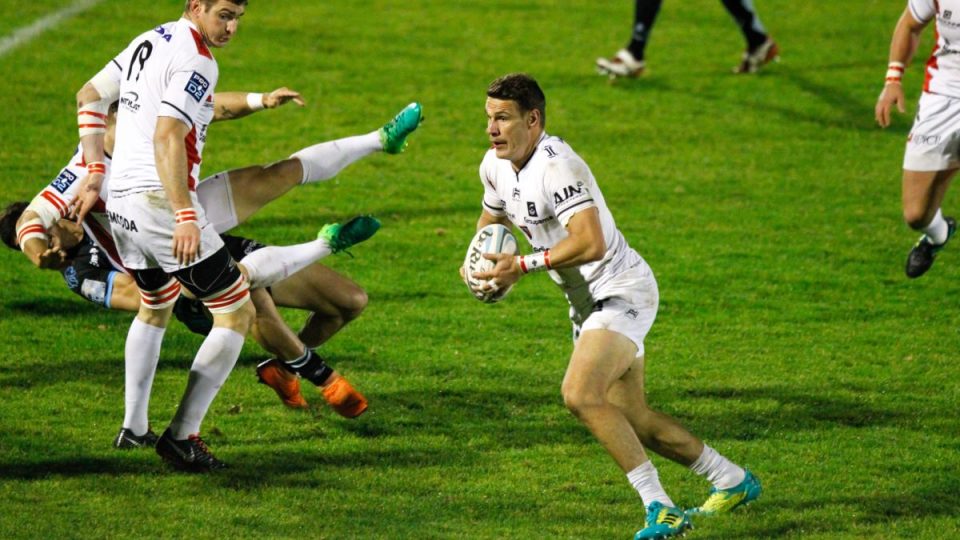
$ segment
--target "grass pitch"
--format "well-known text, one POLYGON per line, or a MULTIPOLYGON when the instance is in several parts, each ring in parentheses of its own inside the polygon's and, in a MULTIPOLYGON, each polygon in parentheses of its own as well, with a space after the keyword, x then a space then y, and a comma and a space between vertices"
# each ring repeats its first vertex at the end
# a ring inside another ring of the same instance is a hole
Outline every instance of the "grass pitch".
MULTIPOLYGON (((548 132, 564 137, 590 165, 625 236, 654 267, 662 295, 661 312, 647 340, 649 399, 716 448, 759 474, 767 491, 755 505, 733 515, 697 521, 694 538, 946 538, 960 535, 953 497, 960 492, 958 420, 960 256, 954 245, 944 251, 929 274, 913 282, 903 277, 903 261, 916 236, 900 220, 899 168, 922 77, 922 57, 906 73, 909 110, 884 132, 874 126, 871 112, 883 78, 890 34, 904 2, 757 2, 762 19, 782 46, 783 61, 752 78, 729 75, 743 47, 736 29, 716 0, 666 1, 648 53, 649 75, 612 85, 593 73, 593 58, 614 52, 629 37, 632 2, 375 0, 370 2, 252 2, 235 43, 217 53, 223 90, 267 91, 285 85, 302 91, 309 103, 214 126, 205 153, 204 173, 278 159, 311 143, 374 130, 410 100, 422 101, 427 119, 403 156, 373 156, 324 184, 301 188, 264 210, 238 231, 269 243, 309 240, 321 224, 363 212, 380 216, 385 226, 371 241, 327 262, 368 288, 371 302, 365 314, 326 346, 322 352, 371 399, 371 411, 353 422, 320 408, 305 414, 284 410, 269 389, 256 384, 252 368, 265 354, 251 341, 204 422, 205 437, 230 471, 202 477, 171 473, 151 451, 117 453, 109 445, 122 420, 123 343, 130 316, 96 309, 69 293, 58 274, 37 272, 14 251, 0 254, 0 538, 230 537, 241 538, 629 538, 644 520, 640 501, 605 452, 563 407, 558 389, 571 347, 564 301, 545 275, 526 278, 501 305, 484 306, 469 296, 456 273, 480 210, 481 189, 476 171, 485 148, 483 101, 486 83, 505 72, 523 70, 536 76, 548 95, 548 132)), ((74 92, 138 32, 177 16, 181 2, 106 2, 1 57, 5 101, 0 160, 6 200, 29 199, 55 175, 76 145, 74 92)), ((199 339, 174 323, 167 335, 151 404, 154 427, 167 425, 199 339)), ((679 505, 696 505, 706 495, 707 483, 675 464, 654 458, 665 486, 679 505)), ((3 35, 71 2, 1 2, 3 35)), ((956 214, 956 197, 950 194, 944 209, 956 214)), ((929 51, 931 29, 919 51, 929 51)))

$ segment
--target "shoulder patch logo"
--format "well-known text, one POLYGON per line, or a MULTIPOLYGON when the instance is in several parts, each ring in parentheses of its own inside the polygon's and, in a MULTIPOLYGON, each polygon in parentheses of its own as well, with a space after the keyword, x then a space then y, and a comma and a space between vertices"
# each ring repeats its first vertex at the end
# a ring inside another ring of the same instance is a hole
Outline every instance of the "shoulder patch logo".
POLYGON ((206 78, 196 72, 193 72, 184 90, 197 102, 201 102, 207 90, 209 89, 210 85, 206 78))
POLYGON ((547 145, 544 148, 548 155, 548 158, 553 158, 557 156, 558 154, 551 146, 547 145))

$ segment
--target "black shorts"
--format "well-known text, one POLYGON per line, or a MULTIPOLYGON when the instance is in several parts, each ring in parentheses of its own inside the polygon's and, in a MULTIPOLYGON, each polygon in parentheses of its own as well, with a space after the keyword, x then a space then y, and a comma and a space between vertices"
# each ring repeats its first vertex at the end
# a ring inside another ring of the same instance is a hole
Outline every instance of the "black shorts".
POLYGON ((68 266, 61 270, 61 274, 70 290, 87 300, 102 307, 111 308, 110 303, 114 279, 119 272, 110 262, 106 254, 86 238, 71 250, 68 266))

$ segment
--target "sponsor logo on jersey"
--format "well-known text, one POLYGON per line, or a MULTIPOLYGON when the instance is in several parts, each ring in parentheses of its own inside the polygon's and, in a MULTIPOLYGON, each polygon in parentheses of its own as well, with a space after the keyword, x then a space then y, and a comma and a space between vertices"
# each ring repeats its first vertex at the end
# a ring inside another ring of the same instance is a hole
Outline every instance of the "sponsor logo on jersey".
POLYGON ((582 190, 583 182, 578 182, 576 186, 565 186, 561 192, 554 192, 554 203, 558 205, 571 198, 582 195, 583 188, 582 190))
POLYGON ((123 94, 120 99, 120 105, 132 112, 136 112, 140 110, 139 97, 138 93, 130 91, 123 94))
POLYGON ((159 27, 155 28, 155 32, 159 33, 161 36, 165 41, 170 42, 172 38, 172 34, 168 34, 162 26, 157 26, 159 27))
POLYGON ((540 225, 544 223, 549 222, 555 218, 552 216, 548 216, 541 218, 537 219, 533 219, 529 217, 524 216, 523 222, 530 225, 540 225))
POLYGON ((210 86, 209 81, 197 72, 193 72, 184 90, 199 103, 203 100, 204 95, 210 86))
POLYGON ((78 278, 76 274, 76 269, 72 266, 65 268, 63 275, 64 279, 71 290, 75 290, 79 284, 78 278))
POLYGON ((911 133, 908 137, 908 141, 913 144, 920 145, 934 146, 939 144, 941 140, 941 135, 935 135, 921 134, 911 133))
POLYGON ((554 149, 551 146, 547 145, 548 146, 544 146, 544 150, 548 153, 548 158, 553 158, 557 156, 558 155, 554 149))
POLYGON ((77 176, 67 169, 63 169, 57 177, 51 183, 51 187, 53 188, 62 194, 77 180, 77 176))
POLYGON ((536 204, 533 202, 529 202, 528 200, 527 205, 527 207, 528 215, 532 217, 538 217, 537 209, 536 208, 536 204))
POLYGON ((133 232, 139 232, 135 223, 135 221, 126 218, 114 212, 108 211, 107 213, 110 223, 120 227, 125 230, 133 232))

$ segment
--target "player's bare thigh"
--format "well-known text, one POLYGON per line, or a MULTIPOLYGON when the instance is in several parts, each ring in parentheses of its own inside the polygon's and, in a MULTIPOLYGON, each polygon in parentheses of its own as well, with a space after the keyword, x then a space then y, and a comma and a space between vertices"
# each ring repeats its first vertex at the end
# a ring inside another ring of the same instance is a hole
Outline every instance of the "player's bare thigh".
POLYGON ((903 215, 906 222, 913 228, 921 228, 927 225, 940 207, 947 190, 958 169, 956 167, 938 171, 920 171, 904 170, 902 184, 903 215))
POLYGON ((317 313, 333 316, 345 316, 351 320, 365 308, 367 301, 366 292, 352 280, 319 263, 315 263, 272 286, 271 289, 275 304, 282 307, 308 310, 317 313))
POLYGON ((302 167, 299 160, 290 158, 267 165, 258 165, 229 171, 229 179, 233 200, 239 224, 243 222, 267 204, 280 197, 301 182, 303 173, 302 167))
POLYGON ((629 370, 636 365, 638 348, 632 340, 619 332, 603 329, 591 329, 582 332, 578 338, 563 381, 562 388, 565 399, 575 396, 579 399, 596 400, 605 400, 607 393, 617 380, 622 379, 629 370))

